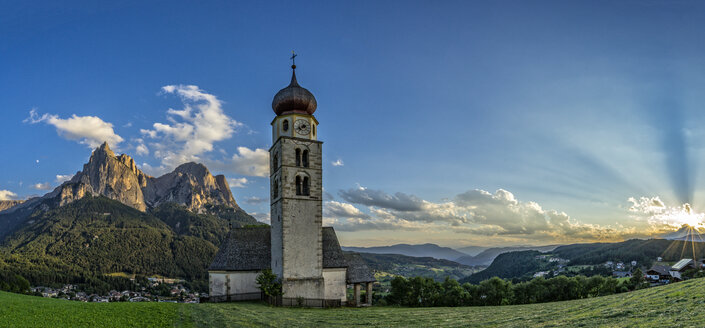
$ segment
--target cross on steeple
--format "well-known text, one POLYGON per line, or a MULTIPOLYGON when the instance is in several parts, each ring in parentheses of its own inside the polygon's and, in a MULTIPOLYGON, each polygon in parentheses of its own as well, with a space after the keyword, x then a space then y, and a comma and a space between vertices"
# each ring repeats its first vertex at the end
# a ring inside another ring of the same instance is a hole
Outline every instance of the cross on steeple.
POLYGON ((290 58, 292 61, 292 69, 295 69, 296 67, 295 62, 295 58, 297 55, 292 49, 292 56, 290 58))

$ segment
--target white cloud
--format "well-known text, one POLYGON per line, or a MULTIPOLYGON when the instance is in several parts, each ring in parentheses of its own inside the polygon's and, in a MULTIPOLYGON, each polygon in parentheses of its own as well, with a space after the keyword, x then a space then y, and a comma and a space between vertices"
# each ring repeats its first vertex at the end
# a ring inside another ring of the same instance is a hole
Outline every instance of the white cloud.
POLYGON ((70 118, 64 119, 58 117, 58 115, 51 115, 46 113, 41 116, 38 115, 36 109, 30 110, 30 117, 22 121, 32 124, 43 122, 52 125, 56 128, 58 134, 66 139, 77 141, 90 147, 94 148, 107 141, 110 145, 117 148, 119 143, 123 142, 123 138, 116 134, 113 129, 113 125, 95 116, 78 116, 74 114, 70 118))
POLYGON ((140 129, 140 133, 147 136, 151 138, 156 138, 157 136, 157 131, 144 129, 140 129))
POLYGON ((47 182, 43 183, 38 183, 34 184, 31 186, 33 189, 40 190, 49 190, 51 189, 51 185, 47 182))
POLYGON ((372 215, 366 214, 352 204, 334 201, 328 201, 324 203, 323 220, 325 225, 333 226, 340 231, 382 230, 421 230, 431 226, 420 222, 414 222, 399 218, 392 215, 382 209, 372 208, 371 211, 372 215))
POLYGON ((344 166, 344 164, 342 160, 343 159, 338 159, 330 164, 334 165, 332 166, 338 167, 340 166, 344 166))
POLYGON ((229 163, 225 164, 224 168, 235 173, 251 176, 265 177, 269 175, 269 153, 267 150, 259 148, 252 150, 246 147, 237 147, 237 153, 233 155, 229 163))
POLYGON ((263 203, 270 200, 267 198, 262 198, 254 196, 250 197, 245 198, 245 203, 252 204, 254 205, 255 204, 263 203))
POLYGON ((17 194, 8 190, 0 190, 0 200, 14 200, 17 198, 17 194))
POLYGON ((687 225, 694 227, 701 227, 705 226, 705 213, 699 213, 694 211, 690 204, 686 203, 675 206, 668 206, 657 196, 653 197, 641 197, 637 199, 631 196, 628 200, 632 205, 628 208, 633 217, 639 219, 644 219, 648 222, 653 225, 667 226, 677 228, 687 225))
POLYGON ((170 169, 163 165, 157 166, 153 166, 145 162, 140 165, 139 166, 140 170, 149 175, 157 177, 167 173, 171 170, 170 169))
POLYGON ((144 144, 144 140, 140 138, 138 138, 134 140, 138 143, 135 149, 137 154, 145 156, 150 154, 148 147, 144 144))
POLYGON ((234 178, 228 179, 229 187, 232 188, 244 188, 248 181, 247 179, 243 177, 244 178, 234 178))
POLYGON ((324 216, 332 218, 358 218, 367 219, 371 217, 364 213, 355 207, 351 204, 334 201, 329 201, 324 204, 324 216))
MULTIPOLYGON (((167 116, 168 124, 158 122, 153 124, 151 129, 141 129, 140 132, 146 137, 154 140, 150 143, 154 156, 161 159, 162 167, 173 168, 183 163, 192 161, 203 162, 202 155, 213 150, 213 143, 230 138, 236 128, 242 125, 224 113, 221 101, 215 96, 205 92, 194 85, 170 85, 162 87, 162 92, 168 94, 175 94, 179 96, 184 104, 183 110, 167 109, 167 116)), ((141 151, 147 151, 146 147, 141 151)))
POLYGON ((62 183, 70 180, 73 176, 71 175, 56 175, 56 180, 55 180, 58 184, 62 184, 62 183))
POLYGON ((269 212, 264 213, 260 213, 256 212, 254 213, 250 213, 250 215, 254 217, 257 221, 269 224, 271 220, 269 212))
POLYGON ((414 211, 421 210, 424 201, 414 196, 399 192, 391 195, 379 190, 368 189, 359 185, 358 188, 340 191, 339 194, 342 198, 348 202, 371 206, 394 209, 400 211, 414 211))
POLYGON ((328 223, 332 224, 343 231, 396 229, 403 230, 444 231, 470 234, 478 236, 490 236, 535 242, 548 242, 610 240, 615 240, 653 234, 657 228, 642 230, 619 225, 605 226, 582 223, 573 219, 567 214, 560 211, 543 209, 538 203, 529 201, 521 202, 509 191, 500 189, 493 193, 482 190, 471 190, 458 195, 451 200, 442 202, 429 202, 413 195, 402 193, 388 194, 379 190, 373 190, 358 186, 358 188, 340 191, 341 197, 348 202, 369 207, 369 215, 352 215, 356 213, 365 213, 351 204, 343 204, 336 202, 328 202, 324 213, 328 223))

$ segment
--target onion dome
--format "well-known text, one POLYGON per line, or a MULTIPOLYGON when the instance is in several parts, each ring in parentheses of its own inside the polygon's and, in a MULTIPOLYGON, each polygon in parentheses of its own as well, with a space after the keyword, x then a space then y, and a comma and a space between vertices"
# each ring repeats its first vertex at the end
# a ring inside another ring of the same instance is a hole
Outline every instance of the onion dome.
POLYGON ((277 115, 280 115, 292 113, 313 114, 318 106, 315 98, 312 93, 298 84, 295 74, 296 65, 292 65, 292 78, 290 83, 287 87, 280 90, 274 97, 272 103, 272 108, 277 115))

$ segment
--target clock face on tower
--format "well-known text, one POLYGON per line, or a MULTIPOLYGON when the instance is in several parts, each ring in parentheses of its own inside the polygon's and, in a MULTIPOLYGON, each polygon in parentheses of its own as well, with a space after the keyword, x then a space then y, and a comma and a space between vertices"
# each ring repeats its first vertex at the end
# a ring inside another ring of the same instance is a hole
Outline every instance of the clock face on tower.
POLYGON ((309 122, 305 120, 301 119, 299 119, 295 121, 294 126, 294 130, 298 133, 296 134, 304 135, 308 135, 310 131, 311 127, 309 122))

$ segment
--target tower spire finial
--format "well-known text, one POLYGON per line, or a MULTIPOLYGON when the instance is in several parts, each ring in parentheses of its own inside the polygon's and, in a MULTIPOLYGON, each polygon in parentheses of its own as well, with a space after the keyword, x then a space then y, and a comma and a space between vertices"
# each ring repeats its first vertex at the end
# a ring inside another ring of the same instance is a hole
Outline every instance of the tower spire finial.
POLYGON ((292 60, 292 64, 291 68, 295 70, 296 68, 295 62, 295 58, 297 55, 292 49, 292 56, 289 58, 292 60))

